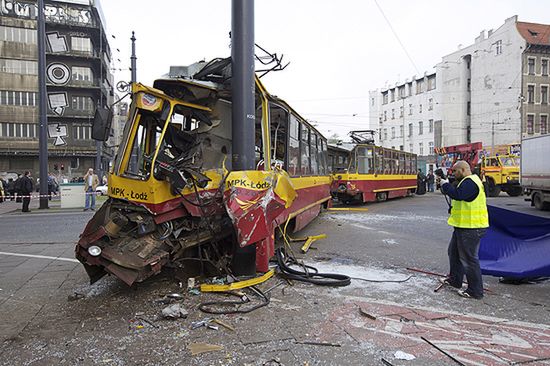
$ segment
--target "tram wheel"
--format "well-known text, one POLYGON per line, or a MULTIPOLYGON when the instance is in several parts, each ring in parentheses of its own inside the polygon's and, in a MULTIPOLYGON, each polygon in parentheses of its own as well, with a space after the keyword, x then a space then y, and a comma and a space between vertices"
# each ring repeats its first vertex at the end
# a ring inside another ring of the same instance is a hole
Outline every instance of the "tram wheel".
POLYGON ((379 192, 376 194, 376 198, 377 202, 381 202, 386 201, 388 197, 388 193, 386 192, 379 192))

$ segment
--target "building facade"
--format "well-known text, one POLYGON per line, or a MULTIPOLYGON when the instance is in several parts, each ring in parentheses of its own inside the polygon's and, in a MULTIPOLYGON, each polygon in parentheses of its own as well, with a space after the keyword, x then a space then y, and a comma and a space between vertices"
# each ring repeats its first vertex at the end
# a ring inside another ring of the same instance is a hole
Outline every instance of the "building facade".
POLYGON ((521 36, 525 39, 526 43, 525 51, 523 52, 522 85, 521 110, 522 116, 522 137, 535 137, 535 136, 549 133, 549 118, 550 112, 549 97, 550 77, 549 73, 550 63, 550 25, 521 22, 517 22, 517 28, 521 36))
POLYGON ((481 142, 486 150, 502 145, 518 144, 523 137, 549 133, 550 103, 550 25, 521 22, 514 16, 509 18, 496 30, 482 31, 472 44, 443 57, 441 62, 437 64, 435 73, 381 90, 370 92, 369 127, 378 131, 378 143, 384 146, 417 153, 429 166, 434 147, 442 147, 466 143, 481 142))
POLYGON ((369 114, 370 128, 377 131, 377 144, 390 148, 415 153, 426 163, 433 162, 429 157, 433 155, 434 147, 437 139, 441 139, 440 96, 437 78, 435 72, 421 77, 414 77, 401 83, 397 83, 392 87, 381 90, 371 91, 369 95, 371 106, 369 114), (378 100, 379 104, 373 108, 372 103, 376 104, 378 100))
MULTIPOLYGON (((106 144, 98 143, 91 138, 91 128, 96 106, 109 106, 113 100, 113 77, 110 66, 111 55, 98 0, 62 0, 58 1, 46 1, 45 9, 46 27, 46 62, 49 170, 70 178, 80 176, 90 167, 96 167, 96 158, 100 155, 101 169, 107 170, 113 149, 106 144)), ((38 93, 37 36, 37 2, 9 0, 1 0, 0 11, 0 171, 21 172, 28 169, 38 176, 39 97, 38 93)))

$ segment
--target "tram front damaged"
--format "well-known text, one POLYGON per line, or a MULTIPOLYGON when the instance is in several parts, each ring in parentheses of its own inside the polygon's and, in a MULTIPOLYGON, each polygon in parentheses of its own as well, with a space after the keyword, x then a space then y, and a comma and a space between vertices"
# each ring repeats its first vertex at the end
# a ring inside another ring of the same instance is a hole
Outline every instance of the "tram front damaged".
POLYGON ((208 273, 217 274, 225 273, 236 246, 257 245, 256 269, 260 272, 267 272, 269 260, 274 252, 274 230, 288 211, 297 194, 287 173, 276 166, 269 170, 233 171, 226 164, 231 153, 231 104, 222 95, 227 89, 223 87, 217 89, 210 83, 178 79, 156 81, 161 90, 134 83, 132 92, 133 100, 122 141, 109 176, 109 198, 87 225, 75 248, 76 258, 83 263, 92 283, 109 273, 132 285, 160 272, 165 265, 178 268, 200 264, 208 273))

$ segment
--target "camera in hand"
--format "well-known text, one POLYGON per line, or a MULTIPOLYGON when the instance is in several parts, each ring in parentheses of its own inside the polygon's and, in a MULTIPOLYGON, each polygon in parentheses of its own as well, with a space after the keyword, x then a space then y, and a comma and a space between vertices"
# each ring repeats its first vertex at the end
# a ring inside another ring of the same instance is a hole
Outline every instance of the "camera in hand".
POLYGON ((441 168, 439 168, 435 170, 434 173, 436 176, 442 179, 446 179, 446 178, 445 174, 441 168))

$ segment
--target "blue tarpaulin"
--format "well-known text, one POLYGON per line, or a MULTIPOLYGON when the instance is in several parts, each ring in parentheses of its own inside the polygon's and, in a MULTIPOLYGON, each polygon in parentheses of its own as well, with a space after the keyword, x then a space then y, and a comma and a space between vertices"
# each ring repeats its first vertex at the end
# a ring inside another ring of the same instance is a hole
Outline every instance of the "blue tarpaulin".
POLYGON ((481 240, 479 256, 482 273, 488 275, 513 278, 523 278, 546 277, 550 276, 550 219, 512 211, 492 206, 488 206, 490 228, 481 240))

